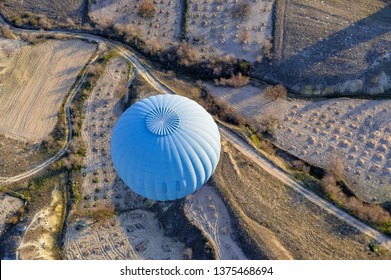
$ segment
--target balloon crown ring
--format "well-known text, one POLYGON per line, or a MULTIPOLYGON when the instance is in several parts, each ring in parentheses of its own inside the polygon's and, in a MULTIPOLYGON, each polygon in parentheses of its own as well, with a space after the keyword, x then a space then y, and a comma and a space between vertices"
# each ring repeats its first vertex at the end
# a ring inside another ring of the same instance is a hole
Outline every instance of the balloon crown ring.
POLYGON ((172 109, 164 107, 159 107, 147 114, 145 122, 147 127, 150 132, 156 135, 161 136, 165 136, 170 134, 174 132, 180 125, 180 118, 177 112, 172 109))

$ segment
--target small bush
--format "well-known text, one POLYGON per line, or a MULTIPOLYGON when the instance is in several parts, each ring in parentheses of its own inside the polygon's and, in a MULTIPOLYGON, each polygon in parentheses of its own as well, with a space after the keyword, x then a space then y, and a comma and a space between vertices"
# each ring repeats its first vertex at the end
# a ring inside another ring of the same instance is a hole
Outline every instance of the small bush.
POLYGON ((262 115, 257 121, 260 134, 261 133, 267 135, 273 135, 275 131, 275 129, 279 122, 279 119, 273 114, 265 114, 267 115, 262 115))
POLYGON ((15 36, 13 32, 8 25, 2 25, 0 29, 0 35, 5 38, 8 39, 15 39, 15 36))
POLYGON ((240 19, 246 18, 250 15, 251 9, 250 4, 246 2, 243 1, 235 5, 233 10, 232 13, 233 18, 240 19))
POLYGON ((301 160, 295 160, 292 164, 293 168, 295 168, 295 169, 300 171, 308 175, 310 172, 310 166, 309 166, 304 162, 301 160))
POLYGON ((215 84, 216 85, 234 87, 236 88, 241 87, 247 85, 249 82, 249 77, 247 76, 242 75, 242 73, 238 73, 237 75, 234 75, 229 78, 224 78, 216 79, 214 80, 215 84))
POLYGON ((182 65, 188 66, 189 65, 197 60, 197 54, 195 48, 188 43, 184 41, 178 46, 176 53, 178 57, 179 63, 182 65))
POLYGON ((274 100, 281 99, 286 99, 287 97, 287 89, 282 85, 277 85, 275 86, 268 86, 264 91, 264 95, 266 99, 274 100))
POLYGON ((138 12, 138 14, 142 17, 147 18, 153 16, 155 9, 154 4, 152 0, 143 0, 139 7, 138 12))
POLYGON ((50 21, 46 16, 42 15, 38 17, 38 25, 43 28, 48 29, 52 28, 52 25, 50 21))
POLYGON ((266 39, 265 41, 264 39, 263 46, 263 51, 265 55, 268 59, 271 59, 272 57, 272 51, 271 53, 272 48, 272 44, 270 39, 266 39))
POLYGON ((248 30, 241 30, 238 34, 238 39, 241 44, 249 44, 249 43, 251 39, 251 32, 248 30))

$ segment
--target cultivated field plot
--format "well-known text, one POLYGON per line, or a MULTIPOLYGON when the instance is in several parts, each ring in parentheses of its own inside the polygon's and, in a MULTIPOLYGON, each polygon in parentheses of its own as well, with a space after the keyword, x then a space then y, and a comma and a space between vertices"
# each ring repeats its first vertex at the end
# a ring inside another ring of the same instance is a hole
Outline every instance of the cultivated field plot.
POLYGON ((57 121, 57 114, 65 97, 75 82, 77 76, 88 61, 95 50, 95 46, 78 40, 61 41, 53 40, 45 43, 32 46, 25 46, 16 51, 13 55, 4 73, 0 78, 0 133, 20 139, 31 140, 37 142, 44 139, 53 129, 57 121))
POLYGON ((3 14, 12 19, 13 16, 17 15, 22 16, 27 13, 31 13, 35 15, 44 15, 60 24, 65 21, 69 18, 75 23, 79 24, 83 24, 85 21, 85 16, 87 12, 87 4, 88 0, 4 0, 0 2, 0 8, 3 14))
POLYGON ((135 194, 119 180, 112 164, 109 152, 110 144, 110 138, 113 126, 122 112, 123 107, 116 93, 118 88, 126 84, 129 70, 129 66, 127 62, 119 58, 115 58, 109 62, 104 73, 97 83, 86 104, 85 117, 83 124, 83 136, 87 143, 86 156, 82 168, 83 180, 80 190, 82 194, 82 200, 78 206, 66 233, 64 251, 66 258, 71 259, 177 259, 182 258, 183 244, 172 239, 164 236, 164 231, 153 213, 142 209, 146 209, 145 199, 135 194), (117 216, 96 219, 83 216, 81 213, 109 213, 113 207, 122 212, 117 216))
POLYGON ((126 26, 131 26, 132 34, 135 33, 145 42, 161 46, 165 49, 175 44, 179 43, 180 33, 180 18, 182 7, 182 1, 178 0, 161 0, 153 1, 154 13, 150 16, 143 17, 139 15, 140 7, 143 1, 139 0, 96 0, 95 3, 90 6, 89 14, 92 21, 104 27, 113 24, 118 24, 126 26))
POLYGON ((200 1, 196 0, 189 0, 189 11, 187 17, 188 24, 187 31, 189 39, 197 46, 200 53, 206 58, 234 53, 236 57, 252 62, 256 61, 257 57, 263 57, 263 44, 269 44, 268 40, 272 34, 272 8, 275 0, 236 1, 238 0, 218 1, 204 0, 200 1))
POLYGON ((223 146, 220 163, 213 177, 213 181, 237 216, 241 225, 262 252, 265 258, 280 259, 390 259, 391 253, 386 250, 381 254, 371 252, 368 246, 372 239, 360 233, 343 222, 313 204, 290 188, 283 185, 261 169, 250 162, 229 144, 223 141, 223 146))
POLYGON ((76 223, 71 225, 67 233, 66 240, 64 246, 64 252, 67 259, 156 259, 181 259, 184 248, 184 244, 181 243, 164 236, 164 230, 151 212, 140 210, 133 210, 135 211, 124 212, 104 222, 95 222, 89 219, 81 219, 76 223))
POLYGON ((336 155, 343 161, 345 177, 356 194, 365 201, 372 202, 383 202, 391 199, 391 101, 385 100, 373 101, 354 99, 334 99, 312 102, 297 100, 278 100, 274 101, 265 98, 259 88, 249 86, 238 89, 230 89, 212 86, 207 86, 211 93, 251 120, 257 125, 263 120, 273 118, 277 120, 274 143, 283 149, 317 166, 325 167, 329 165, 332 156, 336 155))
MULTIPOLYGON (((83 114, 85 117, 82 134, 86 144, 86 154, 83 164, 84 168, 81 170, 84 179, 81 188, 81 193, 83 197, 90 197, 90 199, 83 199, 81 207, 88 208, 100 201, 104 201, 104 197, 109 197, 119 195, 114 192, 118 189, 113 187, 118 179, 111 162, 110 153, 110 141, 113 127, 119 117, 122 113, 122 107, 116 94, 118 88, 125 85, 128 77, 129 67, 126 61, 117 58, 110 61, 104 73, 93 90, 86 104, 85 110, 83 114)), ((127 195, 124 192, 121 197, 127 195)))
POLYGON ((10 195, 0 194, 0 238, 4 231, 6 226, 6 222, 23 206, 23 201, 17 198, 9 196, 10 195))
POLYGON ((277 0, 276 5, 277 12, 274 39, 274 47, 275 56, 272 67, 259 67, 255 74, 270 80, 282 83, 297 92, 310 95, 342 93, 353 93, 380 94, 391 88, 391 1, 371 0, 322 1, 300 0, 277 0))

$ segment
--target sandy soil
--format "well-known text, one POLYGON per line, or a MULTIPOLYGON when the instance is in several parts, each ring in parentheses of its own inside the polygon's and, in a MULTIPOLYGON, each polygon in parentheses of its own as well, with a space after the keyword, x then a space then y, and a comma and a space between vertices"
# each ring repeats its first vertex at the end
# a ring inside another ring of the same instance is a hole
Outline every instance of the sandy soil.
POLYGON ((278 82, 290 87, 294 91, 304 94, 317 95, 321 94, 326 95, 337 93, 354 94, 381 94, 391 89, 391 33, 390 29, 391 11, 390 1, 374 0, 316 1, 305 0, 278 0, 276 10, 277 11, 274 36, 275 58, 272 65, 262 65, 253 73, 264 78, 278 82))
POLYGON ((186 198, 185 206, 185 213, 188 219, 199 228, 213 245, 216 250, 219 259, 230 260, 243 260, 247 259, 242 250, 235 241, 233 235, 234 230, 231 224, 230 216, 227 209, 222 200, 213 188, 206 183, 200 190, 186 198))
POLYGON ((262 57, 264 54, 262 48, 265 40, 269 39, 272 34, 272 7, 275 0, 242 1, 249 4, 250 8, 250 14, 243 18, 233 19, 232 12, 239 2, 235 0, 221 1, 214 1, 206 0, 200 1, 190 0, 189 5, 187 34, 191 41, 196 40, 195 44, 202 55, 206 57, 210 57, 229 54, 233 54, 237 57, 252 62, 256 61, 258 56, 262 57))
POLYGON ((277 145, 295 155, 317 166, 327 167, 333 155, 337 155, 343 161, 345 177, 356 194, 363 199, 370 202, 383 202, 391 199, 391 153, 390 149, 391 137, 391 102, 387 100, 381 100, 377 101, 353 99, 332 99, 320 101, 284 100, 273 101, 263 98, 262 89, 250 86, 238 89, 231 89, 212 86, 207 86, 211 93, 225 102, 258 125, 261 120, 272 117, 277 118, 279 123, 275 129, 275 137, 274 141, 277 145))
POLYGON ((180 18, 182 1, 176 0, 162 0, 154 1, 155 13, 149 18, 144 18, 138 15, 138 11, 141 1, 137 0, 97 0, 96 3, 91 5, 89 14, 92 21, 103 26, 105 26, 111 23, 117 23, 123 25, 131 25, 143 41, 148 42, 153 41, 157 44, 159 44, 165 49, 175 44, 179 43, 180 33, 180 18))
POLYGON ((77 76, 95 50, 95 46, 78 40, 62 41, 53 40, 33 46, 27 46, 23 47, 16 52, 9 63, 9 66, 5 72, 0 78, 0 133, 18 138, 39 141, 45 138, 53 129, 57 121, 57 115, 64 98, 74 83, 77 76))
POLYGON ((18 259, 32 260, 43 259, 41 260, 56 259, 59 257, 53 251, 56 245, 56 235, 61 227, 63 214, 63 199, 61 191, 55 188, 52 193, 52 200, 49 206, 39 211, 34 217, 26 230, 21 242, 17 250, 18 259))
POLYGON ((272 179, 260 168, 250 162, 229 144, 223 141, 223 148, 220 163, 213 177, 213 181, 237 217, 240 228, 245 230, 266 258, 279 259, 285 259, 289 258, 302 259, 389 259, 391 252, 385 251, 381 254, 371 252, 367 246, 372 240, 364 234, 358 232, 340 220, 322 210, 291 189, 272 179))
POLYGON ((3 234, 6 227, 6 221, 14 215, 23 205, 23 201, 17 198, 9 196, 10 195, 0 194, 0 236, 3 234))

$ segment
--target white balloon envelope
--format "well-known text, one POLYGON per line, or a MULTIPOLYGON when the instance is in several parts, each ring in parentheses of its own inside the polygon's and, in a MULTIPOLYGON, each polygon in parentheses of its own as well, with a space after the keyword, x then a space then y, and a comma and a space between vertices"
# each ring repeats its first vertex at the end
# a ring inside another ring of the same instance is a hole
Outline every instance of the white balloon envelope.
POLYGON ((197 103, 185 97, 165 94, 153 96, 139 101, 126 110, 119 119, 114 128, 111 141, 111 154, 114 166, 119 176, 127 186, 140 195, 151 199, 163 201, 179 199, 196 191, 208 180, 215 170, 219 160, 221 147, 220 136, 217 125, 207 111, 197 103))

